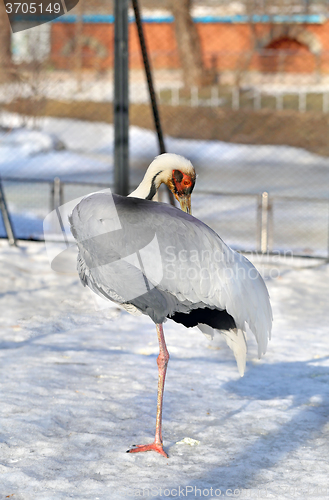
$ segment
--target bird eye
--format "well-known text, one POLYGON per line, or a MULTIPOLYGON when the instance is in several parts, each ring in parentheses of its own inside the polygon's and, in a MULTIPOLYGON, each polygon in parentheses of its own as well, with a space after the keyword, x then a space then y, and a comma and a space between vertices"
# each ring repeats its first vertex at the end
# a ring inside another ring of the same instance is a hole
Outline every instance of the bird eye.
POLYGON ((178 170, 174 170, 173 172, 173 176, 176 182, 181 183, 182 179, 183 181, 183 176, 182 172, 178 170))

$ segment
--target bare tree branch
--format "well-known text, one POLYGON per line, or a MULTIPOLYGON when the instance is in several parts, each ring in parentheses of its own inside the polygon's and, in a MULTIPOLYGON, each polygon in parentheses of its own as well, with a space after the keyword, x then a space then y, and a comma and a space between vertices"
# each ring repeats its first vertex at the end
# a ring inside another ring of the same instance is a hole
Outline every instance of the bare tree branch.
POLYGON ((0 4, 0 81, 7 81, 12 79, 13 75, 13 71, 11 55, 11 30, 8 17, 5 9, 4 2, 1 1, 0 4))
POLYGON ((184 85, 188 88, 195 86, 199 87, 211 84, 214 79, 214 71, 205 69, 203 64, 202 51, 199 37, 196 26, 192 19, 190 12, 191 0, 169 0, 170 7, 175 19, 175 29, 177 45, 183 72, 184 85))

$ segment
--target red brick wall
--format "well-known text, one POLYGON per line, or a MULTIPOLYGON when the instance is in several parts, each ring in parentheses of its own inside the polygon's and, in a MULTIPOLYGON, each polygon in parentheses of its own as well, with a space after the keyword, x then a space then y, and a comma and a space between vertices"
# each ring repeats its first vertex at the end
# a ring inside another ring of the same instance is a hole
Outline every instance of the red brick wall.
MULTIPOLYGON (((114 31, 114 24, 83 24, 83 37, 88 37, 96 41, 106 52, 106 56, 99 56, 96 51, 85 45, 83 46, 83 67, 93 69, 104 69, 112 67, 113 63, 114 31)), ((57 23, 52 25, 51 36, 51 59, 56 68, 61 69, 73 69, 74 49, 74 40, 76 29, 75 24, 67 23, 57 23)))
MULTIPOLYGON (((318 55, 314 55, 305 44, 288 41, 283 38, 267 45, 269 52, 264 51, 266 44, 262 49, 262 41, 267 39, 271 27, 267 24, 260 24, 256 26, 257 37, 260 53, 253 51, 253 36, 249 24, 198 23, 197 26, 202 46, 205 64, 223 70, 235 70, 245 63, 250 69, 268 72, 275 71, 300 72, 313 72, 316 68, 323 72, 329 72, 329 22, 319 25, 309 25, 302 27, 308 32, 315 35, 322 45, 322 49, 318 55), (286 54, 280 56, 278 51, 285 51, 286 54), (247 62, 252 52, 251 63, 247 62)), ((89 24, 85 23, 83 27, 83 35, 90 45, 83 48, 83 67, 93 69, 107 69, 113 66, 114 24, 89 24)), ((173 23, 145 23, 144 28, 148 47, 154 68, 176 68, 180 67, 175 37, 173 23)), ((51 57, 56 68, 67 69, 72 68, 74 53, 74 44, 75 24, 55 23, 52 26, 52 44, 51 57)), ((132 22, 129 26, 129 49, 130 65, 133 69, 142 67, 142 62, 136 28, 132 22)))

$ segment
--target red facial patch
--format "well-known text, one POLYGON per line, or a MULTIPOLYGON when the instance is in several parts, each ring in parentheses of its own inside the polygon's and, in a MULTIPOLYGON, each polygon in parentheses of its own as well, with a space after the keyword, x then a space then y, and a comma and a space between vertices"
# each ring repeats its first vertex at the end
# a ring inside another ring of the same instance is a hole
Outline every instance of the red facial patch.
POLYGON ((192 179, 190 175, 184 173, 178 170, 173 170, 173 182, 174 182, 177 194, 182 195, 192 194, 190 193, 192 192, 194 185, 194 179, 192 179))

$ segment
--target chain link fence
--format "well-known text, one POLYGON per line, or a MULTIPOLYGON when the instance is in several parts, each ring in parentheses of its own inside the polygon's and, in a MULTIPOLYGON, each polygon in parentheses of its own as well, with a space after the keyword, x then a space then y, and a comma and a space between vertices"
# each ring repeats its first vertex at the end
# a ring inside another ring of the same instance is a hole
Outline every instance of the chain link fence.
MULTIPOLYGON (((208 79, 188 86, 169 2, 143 4, 142 17, 157 95, 167 151, 184 155, 194 163, 198 176, 192 203, 193 214, 208 224, 234 248, 247 251, 291 252, 302 255, 328 257, 329 223, 329 23, 324 2, 313 3, 313 10, 305 13, 298 2, 273 3, 271 13, 256 2, 209 2, 200 7, 195 3, 191 11, 201 47, 203 70, 208 79)), ((54 206, 104 187, 113 187, 113 81, 114 21, 111 3, 100 2, 87 4, 81 1, 75 10, 51 23, 12 34, 12 61, 2 65, 1 73, 11 77, 0 81, 0 174, 17 238, 43 239, 42 220, 54 206)), ((158 149, 133 13, 130 12, 129 36, 130 86, 130 177, 131 191, 140 182, 148 165, 158 153, 158 149)), ((6 235, 0 218, 0 236, 6 235)))

